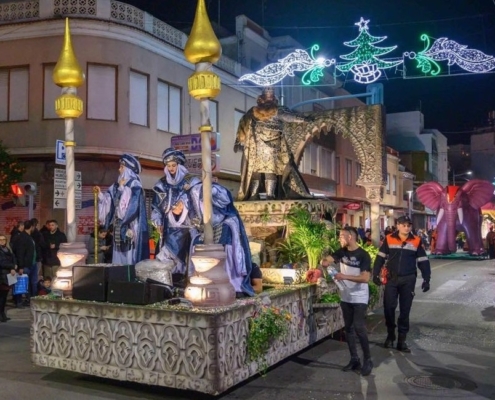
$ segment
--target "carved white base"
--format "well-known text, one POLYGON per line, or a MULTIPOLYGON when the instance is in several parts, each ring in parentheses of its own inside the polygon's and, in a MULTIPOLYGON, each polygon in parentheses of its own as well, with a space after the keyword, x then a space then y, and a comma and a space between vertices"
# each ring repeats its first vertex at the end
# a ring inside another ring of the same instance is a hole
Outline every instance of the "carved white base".
MULTIPOLYGON (((256 374, 258 370, 256 363, 246 363, 246 346, 248 330, 248 320, 253 314, 255 306, 251 300, 240 300, 230 307, 223 307, 216 312, 209 310, 186 311, 162 308, 130 306, 59 299, 39 298, 30 300, 33 317, 31 348, 33 364, 114 379, 195 391, 217 395, 256 374)), ((315 298, 315 285, 300 285, 291 290, 271 296, 272 305, 288 311, 292 316, 290 331, 285 339, 274 342, 267 355, 267 365, 273 365, 338 330, 344 327, 340 308, 312 311, 315 298)))

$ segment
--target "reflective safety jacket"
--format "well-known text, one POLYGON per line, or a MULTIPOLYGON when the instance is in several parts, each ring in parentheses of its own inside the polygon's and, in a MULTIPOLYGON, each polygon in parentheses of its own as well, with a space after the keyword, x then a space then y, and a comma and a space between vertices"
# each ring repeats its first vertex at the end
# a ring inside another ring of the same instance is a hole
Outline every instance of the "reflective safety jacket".
POLYGON ((398 231, 386 236, 375 260, 373 270, 373 276, 378 277, 382 266, 386 263, 392 277, 397 276, 417 275, 417 266, 421 271, 423 280, 429 281, 431 276, 431 269, 429 260, 419 237, 409 233, 408 237, 405 241, 400 238, 398 231))

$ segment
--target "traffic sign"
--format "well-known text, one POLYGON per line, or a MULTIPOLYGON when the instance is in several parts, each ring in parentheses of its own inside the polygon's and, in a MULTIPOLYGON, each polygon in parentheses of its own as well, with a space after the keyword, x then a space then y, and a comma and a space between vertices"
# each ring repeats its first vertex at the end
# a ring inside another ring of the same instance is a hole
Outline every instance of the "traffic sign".
MULTIPOLYGON (((195 154, 193 155, 186 155, 186 163, 185 167, 187 168, 190 173, 202 173, 202 158, 201 154, 195 154)), ((220 154, 211 154, 211 160, 212 172, 220 172, 220 154)))
POLYGON ((55 163, 59 165, 66 165, 66 159, 65 142, 62 140, 56 140, 55 157, 55 163))
POLYGON ((66 179, 66 169, 54 168, 54 178, 57 179, 66 179))
MULTIPOLYGON (((67 199, 57 198, 56 197, 53 201, 53 208, 56 209, 66 209, 67 207, 67 199)), ((82 200, 80 199, 76 199, 75 202, 75 209, 81 209, 82 207, 82 200)))
POLYGON ((55 188, 54 191, 54 199, 65 199, 66 197, 66 191, 61 189, 55 188))
POLYGON ((58 199, 58 198, 53 200, 53 208, 56 209, 65 209, 67 205, 67 200, 65 199, 58 199))
POLYGON ((66 189, 67 184, 65 179, 54 179, 54 188, 57 189, 66 189))
MULTIPOLYGON (((202 149, 201 144, 201 133, 194 133, 196 134, 184 135, 179 135, 171 137, 171 145, 174 149, 182 151, 186 153, 200 153, 202 149)), ((210 139, 211 151, 220 151, 220 134, 217 132, 210 132, 210 139)))

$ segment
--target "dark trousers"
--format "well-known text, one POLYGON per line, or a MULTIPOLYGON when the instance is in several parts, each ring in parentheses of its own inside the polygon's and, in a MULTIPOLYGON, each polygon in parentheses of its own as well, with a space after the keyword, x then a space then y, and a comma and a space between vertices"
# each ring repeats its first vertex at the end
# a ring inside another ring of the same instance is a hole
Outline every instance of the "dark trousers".
POLYGON ((28 275, 29 279, 29 295, 33 297, 37 296, 38 290, 38 266, 36 263, 30 268, 24 268, 24 273, 28 275))
POLYGON ((385 286, 384 297, 384 312, 388 333, 395 333, 395 313, 398 303, 399 305, 399 317, 397 321, 398 329, 398 334, 407 334, 409 330, 409 316, 413 300, 416 281, 416 275, 410 275, 406 276, 401 276, 394 279, 390 279, 385 286))
POLYGON ((5 313, 5 309, 8 295, 9 291, 8 289, 4 289, 0 287, 0 319, 2 316, 1 314, 5 313))
POLYGON ((488 250, 490 260, 491 259, 495 259, 495 245, 489 245, 488 250))
POLYGON ((358 358, 356 336, 359 340, 363 353, 363 358, 368 359, 371 357, 365 322, 365 317, 367 312, 368 306, 367 304, 356 304, 344 302, 340 303, 342 309, 345 326, 346 337, 351 357, 351 358, 356 359, 358 358))

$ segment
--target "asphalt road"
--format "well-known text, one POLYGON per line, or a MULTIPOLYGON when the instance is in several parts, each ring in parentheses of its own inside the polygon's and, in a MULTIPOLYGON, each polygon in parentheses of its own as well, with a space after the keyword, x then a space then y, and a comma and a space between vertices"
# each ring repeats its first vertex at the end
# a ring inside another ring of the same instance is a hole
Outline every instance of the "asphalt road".
MULTIPOLYGON (((255 377, 217 398, 224 400, 279 400, 380 399, 388 400, 411 399, 495 399, 495 381, 493 377, 495 368, 495 261, 466 261, 432 260, 433 274, 431 292, 421 293, 419 281, 411 315, 411 332, 407 338, 412 354, 404 354, 382 347, 385 331, 381 309, 367 319, 375 367, 370 377, 362 377, 353 372, 342 372, 341 367, 349 361, 347 345, 337 340, 327 339, 272 368, 266 377, 255 377)), ((9 309, 8 313, 12 320, 6 323, 0 323, 0 398, 8 400, 26 399, 51 400, 113 399, 117 400, 148 399, 182 400, 187 399, 202 400, 214 398, 206 395, 102 379, 64 371, 32 366, 30 359, 29 342, 30 316, 29 310, 9 309)))

